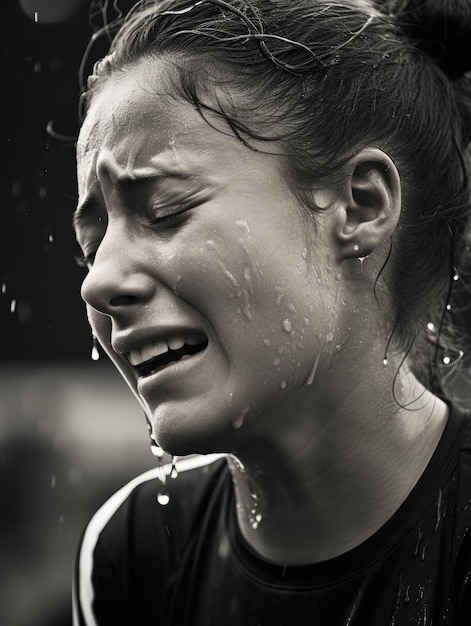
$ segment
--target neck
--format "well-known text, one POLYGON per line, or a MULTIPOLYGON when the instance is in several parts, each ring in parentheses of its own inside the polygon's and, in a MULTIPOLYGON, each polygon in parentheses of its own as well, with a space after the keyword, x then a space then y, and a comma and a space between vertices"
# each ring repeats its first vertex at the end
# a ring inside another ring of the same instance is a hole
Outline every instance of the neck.
MULTIPOLYGON (((332 558, 357 546, 379 529, 398 509, 419 479, 435 450, 447 421, 447 405, 424 389, 410 372, 395 379, 382 373, 381 378, 370 372, 375 384, 368 390, 356 380, 340 394, 317 393, 316 402, 300 403, 309 410, 297 407, 297 414, 274 418, 277 424, 286 423, 286 429, 271 440, 264 439, 237 451, 237 456, 229 456, 229 465, 234 479, 239 526, 247 542, 264 558, 282 564, 307 564, 332 558), (396 400, 391 397, 392 384, 396 390, 396 400)), ((328 389, 320 374, 317 389, 328 389)))

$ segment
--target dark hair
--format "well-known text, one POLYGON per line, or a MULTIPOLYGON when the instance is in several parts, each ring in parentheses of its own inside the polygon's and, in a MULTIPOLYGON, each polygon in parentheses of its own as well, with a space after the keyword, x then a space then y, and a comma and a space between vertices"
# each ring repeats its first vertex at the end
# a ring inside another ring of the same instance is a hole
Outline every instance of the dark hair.
POLYGON ((464 287, 465 260, 469 250, 467 231, 470 208, 470 192, 467 148, 471 139, 471 80, 464 73, 471 68, 471 9, 468 1, 438 0, 399 0, 374 4, 366 0, 172 0, 142 1, 133 7, 127 16, 106 27, 107 32, 117 29, 108 54, 95 68, 84 93, 85 105, 107 77, 144 57, 167 57, 178 95, 193 103, 203 116, 210 110, 223 116, 232 131, 251 148, 253 140, 278 140, 282 147, 284 172, 299 197, 311 210, 318 210, 305 192, 319 178, 334 177, 354 153, 374 142, 391 156, 400 171, 404 197, 400 221, 391 241, 391 253, 383 277, 394 299, 396 318, 393 335, 408 352, 414 372, 433 392, 444 393, 442 381, 448 375, 442 364, 459 361, 463 353, 457 318, 460 286, 464 287), (215 85, 234 97, 217 99, 215 85))

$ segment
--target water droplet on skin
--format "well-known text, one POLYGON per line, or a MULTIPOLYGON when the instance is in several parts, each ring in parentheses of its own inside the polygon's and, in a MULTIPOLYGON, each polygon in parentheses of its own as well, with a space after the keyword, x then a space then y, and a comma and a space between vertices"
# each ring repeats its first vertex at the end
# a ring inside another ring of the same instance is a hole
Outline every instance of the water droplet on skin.
POLYGON ((170 499, 169 493, 164 489, 160 489, 157 495, 157 501, 160 505, 165 506, 169 503, 170 499))
POLYGON ((275 291, 277 292, 276 304, 278 307, 281 303, 283 299, 284 295, 284 289, 280 287, 275 287, 275 291))
POLYGON ((333 335, 332 333, 328 333, 326 336, 325 342, 327 343, 331 343, 333 340, 333 335))
POLYGON ((182 276, 181 274, 177 274, 176 277, 176 282, 180 282, 182 280, 182 276))
POLYGON ((306 385, 310 385, 313 383, 321 355, 321 351, 319 351, 306 381, 306 385))
POLYGON ((452 307, 451 304, 447 304, 446 306, 446 310, 450 311, 452 307))
POLYGON ((382 360, 383 365, 387 365, 388 364, 388 360, 387 358, 383 358, 383 362, 382 360))
POLYGON ((451 357, 447 356, 445 356, 444 358, 443 356, 442 362, 446 365, 450 364, 451 362, 451 357))
POLYGON ((280 346, 278 349, 278 352, 280 355, 284 353, 285 349, 284 346, 280 346))
POLYGON ((429 322, 428 324, 427 322, 427 329, 430 331, 434 331, 435 329, 435 324, 433 322, 429 322))
POLYGON ((283 329, 286 331, 284 332, 290 333, 292 329, 292 325, 289 319, 285 319, 282 323, 283 329))
POLYGON ((243 231, 248 235, 250 234, 250 231, 248 223, 244 220, 238 220, 234 223, 236 223, 237 227, 243 231))
POLYGON ((206 244, 207 248, 211 250, 215 250, 216 249, 216 245, 214 241, 212 240, 207 240, 206 244))
POLYGON ((264 339, 263 342, 266 347, 270 347, 271 346, 271 342, 270 339, 264 339))
POLYGON ((286 388, 287 384, 285 380, 283 379, 280 383, 280 389, 282 389, 282 390, 286 388))
POLYGON ((273 366, 278 367, 280 365, 281 361, 279 358, 275 358, 273 361, 273 366))
POLYGON ((288 308, 291 312, 295 311, 295 308, 293 304, 291 303, 288 304, 288 308))
POLYGON ((17 303, 15 299, 12 299, 11 301, 10 308, 10 312, 13 313, 14 313, 16 309, 16 305, 17 303))
POLYGON ((305 261, 307 258, 307 248, 303 248, 302 253, 302 257, 305 261))
POLYGON ((251 295, 254 293, 252 280, 250 268, 245 266, 244 271, 244 280, 245 280, 248 287, 248 290, 251 295))
POLYGON ((309 326, 310 322, 311 321, 307 318, 304 318, 304 322, 305 326, 309 326))
POLYGON ((246 406, 232 421, 233 428, 237 430, 237 429, 241 428, 250 409, 250 406, 246 406))

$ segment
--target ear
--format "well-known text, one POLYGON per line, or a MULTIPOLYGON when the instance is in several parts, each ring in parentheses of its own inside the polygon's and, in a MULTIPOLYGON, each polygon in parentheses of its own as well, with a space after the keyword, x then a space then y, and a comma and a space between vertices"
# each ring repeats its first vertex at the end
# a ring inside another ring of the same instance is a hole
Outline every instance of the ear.
POLYGON ((320 201, 325 203, 326 194, 333 199, 330 227, 339 262, 349 258, 366 257, 391 236, 399 219, 401 208, 401 190, 400 179, 397 169, 389 156, 378 148, 365 148, 359 152, 347 163, 343 180, 329 190, 320 190, 320 201))

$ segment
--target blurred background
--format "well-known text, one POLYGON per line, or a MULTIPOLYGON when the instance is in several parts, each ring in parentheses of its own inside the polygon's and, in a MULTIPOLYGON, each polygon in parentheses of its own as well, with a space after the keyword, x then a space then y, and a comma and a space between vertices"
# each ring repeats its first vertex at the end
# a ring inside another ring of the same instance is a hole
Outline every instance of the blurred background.
MULTIPOLYGON (((79 290, 84 271, 75 264, 74 255, 79 253, 71 227, 71 217, 76 201, 74 143, 78 129, 79 69, 93 31, 117 15, 117 5, 125 11, 133 2, 124 0, 8 0, 1 3, 3 123, 2 196, 0 235, 0 373, 0 626, 71 626, 70 586, 77 544, 87 519, 108 496, 133 476, 154 466, 148 443, 144 417, 130 392, 103 356, 97 361, 91 359, 92 340, 79 290)), ((85 74, 102 54, 97 42, 84 66, 85 74)), ((469 388, 458 379, 456 386, 464 404, 471 404, 469 388)))
MULTIPOLYGON (((7 0, 1 4, 3 149, 2 153, 0 247, 0 626, 71 626, 70 589, 76 546, 87 519, 110 494, 138 473, 154 466, 142 413, 127 388, 103 356, 97 361, 90 360, 92 342, 79 289, 85 271, 77 266, 73 256, 79 253, 70 224, 76 200, 74 143, 78 128, 79 67, 94 28, 102 23, 108 4, 83 0, 7 0)), ((109 17, 117 12, 108 6, 109 17)))

